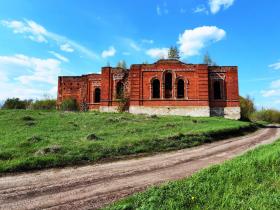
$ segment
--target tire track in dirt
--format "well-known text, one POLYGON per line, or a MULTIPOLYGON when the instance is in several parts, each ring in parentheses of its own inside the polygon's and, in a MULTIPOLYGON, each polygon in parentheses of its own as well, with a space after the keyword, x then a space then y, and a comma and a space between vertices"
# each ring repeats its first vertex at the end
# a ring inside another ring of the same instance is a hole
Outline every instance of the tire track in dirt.
POLYGON ((52 169, 35 172, 25 173, 8 176, 0 177, 0 209, 36 209, 40 208, 61 209, 94 209, 99 208, 118 199, 139 191, 143 190, 149 186, 162 183, 170 180, 182 178, 188 176, 201 169, 214 164, 220 163, 237 155, 241 154, 257 145, 269 143, 280 137, 280 128, 272 126, 242 137, 234 138, 203 145, 197 147, 135 159, 125 160, 109 163, 75 167, 69 167, 62 169, 52 169))

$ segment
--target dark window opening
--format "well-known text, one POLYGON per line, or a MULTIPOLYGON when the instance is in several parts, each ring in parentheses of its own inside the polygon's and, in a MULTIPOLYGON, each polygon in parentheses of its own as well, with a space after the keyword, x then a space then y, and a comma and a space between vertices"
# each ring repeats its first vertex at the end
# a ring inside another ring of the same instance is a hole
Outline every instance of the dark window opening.
POLYGON ((124 95, 124 86, 122 82, 118 82, 116 88, 116 97, 117 99, 121 99, 124 95))
POLYGON ((101 99, 100 95, 101 97, 101 92, 100 88, 96 88, 94 94, 94 103, 100 103, 100 97, 101 99))
POLYGON ((165 98, 171 98, 172 96, 172 74, 170 73, 166 73, 165 76, 165 98))
POLYGON ((221 82, 219 81, 215 81, 214 84, 214 99, 222 99, 221 86, 221 82))
POLYGON ((152 98, 160 98, 160 81, 158 79, 154 79, 152 83, 152 98))
POLYGON ((184 91, 185 93, 184 88, 184 80, 180 79, 179 78, 177 85, 177 98, 184 98, 185 96, 184 91))

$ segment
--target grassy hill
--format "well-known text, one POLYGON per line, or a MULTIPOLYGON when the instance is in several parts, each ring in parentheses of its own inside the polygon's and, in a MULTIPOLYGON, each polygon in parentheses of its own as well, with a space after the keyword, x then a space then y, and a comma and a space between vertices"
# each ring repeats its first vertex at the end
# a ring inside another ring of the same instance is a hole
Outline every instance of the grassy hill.
POLYGON ((140 115, 104 113, 94 112, 83 113, 61 112, 54 111, 50 112, 46 111, 16 110, 0 110, 0 172, 6 172, 19 171, 90 162, 94 162, 107 159, 111 160, 134 154, 151 153, 178 149, 190 147, 217 140, 233 135, 240 135, 254 126, 250 123, 220 118, 196 118, 176 116, 161 117, 140 115))
POLYGON ((160 210, 179 209, 219 209, 234 210, 238 209, 243 210, 263 209, 276 210, 280 209, 280 139, 276 143, 259 148, 244 155, 222 164, 203 170, 189 178, 178 181, 174 181, 159 187, 154 187, 145 192, 137 194, 110 206, 107 210, 111 209, 118 210, 147 209, 153 210, 162 209, 160 210))

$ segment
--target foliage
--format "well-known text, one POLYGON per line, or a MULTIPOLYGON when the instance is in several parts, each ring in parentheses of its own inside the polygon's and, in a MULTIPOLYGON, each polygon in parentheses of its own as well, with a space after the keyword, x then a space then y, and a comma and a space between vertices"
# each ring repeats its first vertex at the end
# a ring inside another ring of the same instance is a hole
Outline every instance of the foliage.
POLYGON ((56 109, 56 100, 54 99, 44 99, 42 100, 37 100, 31 104, 31 109, 38 110, 52 110, 56 109))
POLYGON ((180 59, 179 52, 176 46, 175 47, 171 46, 169 49, 168 54, 168 58, 171 59, 180 59))
POLYGON ((211 66, 216 66, 217 65, 212 59, 210 56, 210 55, 207 51, 206 54, 205 54, 203 59, 203 63, 208 65, 211 66))
POLYGON ((84 101, 83 101, 80 106, 80 110, 84 112, 87 112, 89 109, 88 103, 84 101))
POLYGON ((265 209, 276 210, 280 208, 280 200, 279 202, 280 193, 279 186, 280 182, 280 166, 280 139, 276 143, 253 150, 240 157, 236 158, 221 165, 217 165, 203 170, 189 178, 177 181, 174 181, 158 187, 154 187, 149 189, 145 192, 137 194, 118 202, 106 209, 122 210, 145 209, 153 210, 160 209, 164 210, 173 209, 223 209, 228 210, 243 209, 265 209))
POLYGON ((250 120, 250 116, 256 111, 255 106, 253 101, 254 100, 249 97, 251 96, 248 96, 245 98, 241 96, 240 95, 240 100, 241 116, 241 120, 244 120, 248 121, 250 120))
POLYGON ((129 104, 129 98, 125 97, 122 95, 118 100, 118 112, 123 112, 128 111, 129 106, 128 102, 129 104))
POLYGON ((127 113, 74 112, 45 111, 31 110, 0 110, 0 172, 18 171, 90 162, 95 162, 107 159, 112 159, 120 157, 142 153, 151 153, 155 152, 175 150, 194 146, 224 138, 230 135, 241 135, 240 132, 251 127, 252 123, 218 118, 197 118, 177 116, 158 116, 134 115, 127 113), (88 140, 93 138, 95 135, 97 140, 88 140))
POLYGON ((123 60, 122 60, 117 63, 117 67, 125 69, 127 69, 127 65, 125 61, 123 60))
POLYGON ((257 111, 251 115, 250 119, 254 121, 265 121, 271 123, 280 123, 280 111, 272 109, 263 109, 259 111, 257 111))
POLYGON ((60 110, 65 111, 75 111, 79 110, 77 101, 75 100, 77 99, 69 98, 64 100, 63 100, 60 106, 60 110))
POLYGON ((21 100, 18 98, 7 98, 2 107, 2 109, 25 109, 29 108, 31 103, 32 103, 32 100, 21 100))

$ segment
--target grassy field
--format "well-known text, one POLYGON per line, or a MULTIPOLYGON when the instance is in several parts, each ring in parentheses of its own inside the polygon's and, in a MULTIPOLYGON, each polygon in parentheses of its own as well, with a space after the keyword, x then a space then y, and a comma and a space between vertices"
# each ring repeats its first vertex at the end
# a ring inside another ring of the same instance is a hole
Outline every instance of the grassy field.
POLYGON ((208 169, 203 170, 189 178, 178 181, 168 183, 159 187, 154 187, 145 192, 137 194, 110 206, 106 209, 122 210, 143 209, 155 210, 159 209, 163 210, 176 209, 202 209, 251 210, 257 209, 260 210, 276 210, 280 209, 280 139, 272 145, 263 146, 255 150, 249 152, 244 155, 227 162, 221 165, 214 166, 208 169))
POLYGON ((7 172, 28 170, 82 163, 92 162, 115 159, 134 154, 145 153, 149 153, 172 150, 195 146, 207 142, 218 140, 233 135, 241 135, 242 131, 252 128, 252 124, 245 122, 231 120, 227 120, 222 118, 197 118, 173 116, 167 117, 147 116, 143 115, 119 114, 92 112, 84 113, 35 111, 27 110, 0 110, 0 172, 7 172))

